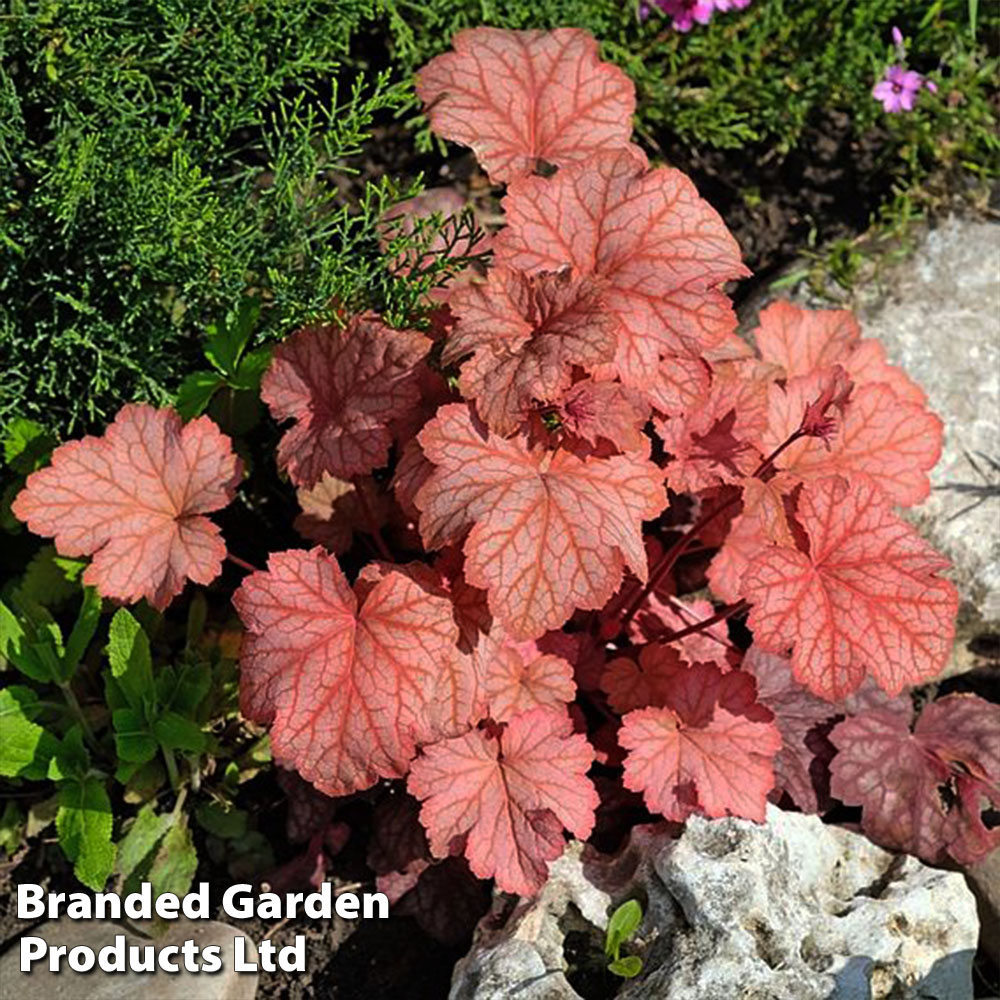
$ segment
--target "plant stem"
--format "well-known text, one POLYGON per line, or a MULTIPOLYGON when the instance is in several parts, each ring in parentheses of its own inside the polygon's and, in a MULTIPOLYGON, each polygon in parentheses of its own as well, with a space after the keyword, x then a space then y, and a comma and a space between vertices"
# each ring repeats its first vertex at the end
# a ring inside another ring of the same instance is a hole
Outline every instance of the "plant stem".
POLYGON ((659 642, 672 642, 685 637, 705 630, 718 623, 743 612, 749 608, 749 602, 741 600, 723 608, 718 612, 710 617, 693 624, 683 629, 657 637, 654 641, 659 642))
MULTIPOLYGON (((679 558, 706 527, 741 500, 741 493, 736 495, 700 517, 694 523, 662 556, 650 574, 647 583, 635 598, 631 601, 621 619, 620 629, 625 629, 646 600, 660 582, 673 568, 679 558)), ((764 479, 774 473, 774 461, 790 446, 805 435, 801 428, 794 432, 766 458, 762 461, 749 478, 764 479)))
POLYGON ((58 684, 69 707, 80 724, 86 741, 95 752, 99 750, 98 743, 87 718, 69 682, 58 684))
POLYGON ((173 751, 161 745, 162 752, 166 766, 170 783, 171 789, 177 792, 179 783, 179 776, 173 751))
POLYGON ((235 565, 249 572, 259 572, 258 568, 246 561, 236 556, 231 553, 227 552, 226 556, 227 560, 231 562, 235 565))
MULTIPOLYGON (((692 617, 691 609, 673 598, 669 598, 668 602, 682 621, 688 621, 688 623, 685 627, 697 625, 700 627, 708 627, 702 625, 705 620, 697 619, 689 622, 687 618, 692 617)), ((708 632, 706 636, 726 648, 735 652, 740 652, 731 642, 713 632, 708 632)), ((664 641, 672 641, 675 636, 671 635, 664 641)), ((659 641, 660 636, 656 636, 653 641, 659 641)))

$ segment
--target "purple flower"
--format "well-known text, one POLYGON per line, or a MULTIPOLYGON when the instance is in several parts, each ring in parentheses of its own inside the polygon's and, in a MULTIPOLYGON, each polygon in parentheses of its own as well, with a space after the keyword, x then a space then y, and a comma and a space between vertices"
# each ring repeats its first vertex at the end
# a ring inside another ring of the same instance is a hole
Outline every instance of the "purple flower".
POLYGON ((891 30, 891 35, 894 45, 898 48, 902 48, 904 45, 904 41, 902 33, 898 26, 893 26, 891 30))
POLYGON ((751 0, 714 0, 714 6, 717 11, 722 12, 727 12, 731 10, 741 10, 746 8, 750 4, 751 0))
POLYGON ((887 68, 884 78, 875 85, 872 92, 873 97, 882 103, 885 111, 892 113, 912 110, 918 93, 924 83, 923 78, 918 72, 906 69, 903 65, 894 65, 887 68))
POLYGON ((657 5, 664 13, 672 18, 672 27, 678 31, 683 32, 689 31, 695 23, 704 25, 710 21, 713 13, 715 0, 656 0, 657 5))

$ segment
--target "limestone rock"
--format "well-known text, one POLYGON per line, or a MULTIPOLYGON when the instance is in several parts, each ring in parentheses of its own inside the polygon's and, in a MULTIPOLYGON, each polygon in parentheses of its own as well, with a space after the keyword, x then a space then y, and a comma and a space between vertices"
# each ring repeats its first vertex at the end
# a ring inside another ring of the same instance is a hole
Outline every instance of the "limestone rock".
POLYGON ((533 900, 522 902, 499 929, 492 929, 497 915, 489 913, 481 922, 472 951, 456 965, 449 1000, 499 1000, 512 996, 511 987, 517 983, 517 1000, 573 1000, 578 996, 565 977, 567 963, 564 957, 564 923, 578 916, 592 927, 604 930, 612 898, 586 878, 582 859, 584 845, 573 841, 559 859, 552 863, 547 883, 533 900))
MULTIPOLYGON (((177 958, 181 971, 172 974, 158 970, 154 973, 102 973, 98 967, 87 973, 72 972, 63 956, 60 973, 49 972, 46 961, 39 961, 28 974, 20 972, 20 947, 17 941, 0 958, 0 994, 24 1000, 128 1000, 145 997, 151 1000, 253 1000, 257 989, 258 974, 234 972, 235 939, 242 933, 227 923, 182 918, 171 923, 169 933, 155 939, 140 937, 121 924, 102 920, 73 920, 63 917, 40 925, 24 935, 40 937, 50 946, 88 947, 96 951, 113 943, 116 935, 126 934, 125 946, 152 944, 159 948, 194 940, 199 949, 215 944, 221 948, 222 970, 216 973, 184 971, 183 955, 177 958)), ((257 951, 253 940, 247 937, 245 957, 248 962, 257 962, 257 951)))
POLYGON ((927 868, 915 858, 887 853, 851 831, 823 825, 817 817, 786 813, 769 806, 767 823, 761 827, 748 821, 691 819, 683 837, 654 860, 659 882, 646 885, 649 895, 667 894, 681 910, 669 951, 647 977, 620 995, 630 998, 725 1000, 733 996, 736 984, 745 984, 741 996, 772 1000, 862 1000, 944 998, 959 1000, 972 997, 971 969, 978 931, 974 900, 960 875, 927 868))
POLYGON ((813 1000, 972 1000, 971 970, 978 930, 974 898, 960 875, 928 868, 914 858, 886 853, 851 831, 823 825, 818 818, 768 808, 767 822, 691 819, 679 840, 652 837, 640 827, 639 863, 599 859, 575 843, 555 866, 553 878, 536 900, 522 903, 505 925, 492 926, 478 935, 471 952, 455 971, 451 1000, 499 1000, 513 996, 544 1000, 574 1000, 578 995, 569 982, 563 948, 567 914, 576 912, 593 926, 596 962, 602 962, 598 946, 611 906, 631 897, 643 899, 645 916, 634 947, 643 960, 643 973, 617 994, 629 1000, 813 1000))

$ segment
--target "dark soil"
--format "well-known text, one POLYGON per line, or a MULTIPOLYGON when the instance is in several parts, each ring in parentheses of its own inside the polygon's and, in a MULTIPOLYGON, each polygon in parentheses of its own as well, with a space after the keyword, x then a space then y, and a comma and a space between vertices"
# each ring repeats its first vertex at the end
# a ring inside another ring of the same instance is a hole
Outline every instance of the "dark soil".
POLYGON ((720 213, 742 250, 744 261, 754 274, 733 293, 737 304, 799 257, 807 245, 860 234, 870 227, 875 212, 890 194, 892 181, 881 164, 886 136, 876 130, 858 136, 848 115, 830 112, 808 127, 798 147, 782 157, 767 147, 748 147, 738 150, 697 150, 681 148, 666 159, 692 177, 701 195, 720 213))

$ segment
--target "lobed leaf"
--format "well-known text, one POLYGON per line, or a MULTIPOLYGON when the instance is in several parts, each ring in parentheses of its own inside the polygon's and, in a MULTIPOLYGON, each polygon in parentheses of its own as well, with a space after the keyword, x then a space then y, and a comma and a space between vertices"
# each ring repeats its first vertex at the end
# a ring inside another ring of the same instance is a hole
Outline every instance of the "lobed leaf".
POLYGON ((619 584, 626 564, 644 581, 647 568, 641 533, 641 520, 655 517, 667 504, 658 467, 639 455, 620 455, 605 459, 581 458, 567 451, 550 452, 531 446, 521 437, 505 440, 490 433, 465 405, 443 406, 418 436, 423 453, 436 468, 416 494, 415 504, 421 510, 420 529, 426 547, 435 548, 460 541, 467 531, 465 576, 472 585, 487 590, 490 610, 515 639, 531 639, 563 624, 576 608, 601 608, 619 584))
POLYGON ((571 721, 564 711, 542 706, 517 716, 496 736, 481 730, 428 746, 413 763, 408 781, 409 791, 424 803, 419 817, 427 831, 432 854, 446 858, 455 837, 466 836, 465 854, 474 873, 481 878, 495 877, 500 890, 527 895, 537 892, 547 878, 548 862, 559 856, 564 848, 563 827, 584 840, 592 829, 599 796, 585 775, 595 756, 584 735, 573 734, 571 721))
POLYGON ((458 32, 452 40, 454 51, 436 57, 417 73, 416 93, 426 107, 431 128, 439 135, 471 147, 493 182, 508 181, 533 171, 542 163, 559 166, 588 158, 595 151, 629 146, 636 95, 631 81, 620 69, 599 59, 598 44, 588 32, 574 28, 560 28, 550 31, 514 31, 480 27, 458 32))
POLYGON ((102 437, 87 437, 57 447, 49 466, 31 474, 11 509, 34 533, 53 538, 60 555, 93 557, 83 576, 84 584, 96 587, 100 595, 128 603, 144 598, 161 611, 182 589, 187 579, 207 585, 219 574, 226 549, 217 526, 204 515, 228 505, 240 480, 242 467, 227 438, 207 416, 183 425, 175 411, 132 403, 122 408, 102 437))
POLYGON ((370 566, 352 591, 335 558, 317 548, 272 554, 267 570, 248 575, 232 600, 248 631, 241 653, 241 709, 247 717, 270 726, 275 761, 294 769, 328 795, 343 795, 369 787, 380 778, 403 776, 418 744, 463 731, 472 714, 476 695, 475 672, 457 650, 458 633, 450 602, 401 568, 389 568, 380 575, 370 566))
POLYGON ((731 305, 720 285, 746 275, 737 246, 719 216, 698 194, 690 180, 679 171, 663 167, 646 173, 644 161, 630 151, 598 152, 585 161, 566 166, 552 178, 526 177, 512 183, 503 204, 508 224, 495 241, 497 261, 530 274, 571 268, 576 276, 594 279, 601 287, 606 308, 617 324, 617 351, 609 368, 627 384, 647 392, 654 403, 661 359, 679 357, 693 360, 723 341, 736 325, 731 305))
POLYGON ((867 674, 892 695, 905 686, 927 680, 941 671, 950 653, 958 602, 955 586, 938 575, 950 565, 907 524, 897 517, 874 483, 849 488, 843 480, 835 477, 807 484, 801 494, 796 517, 808 539, 808 550, 779 546, 766 547, 752 558, 741 588, 753 605, 747 622, 762 650, 781 653, 792 647, 791 665, 796 678, 818 696, 837 701, 858 688, 867 674))
POLYGON ((418 405, 420 396, 416 367, 429 350, 430 340, 415 331, 393 329, 371 314, 352 318, 344 329, 336 325, 305 327, 275 348, 271 365, 261 381, 261 395, 276 420, 294 420, 294 424, 283 436, 278 447, 278 464, 297 486, 313 487, 327 473, 342 480, 369 473, 386 462, 393 436, 388 425, 418 405))

